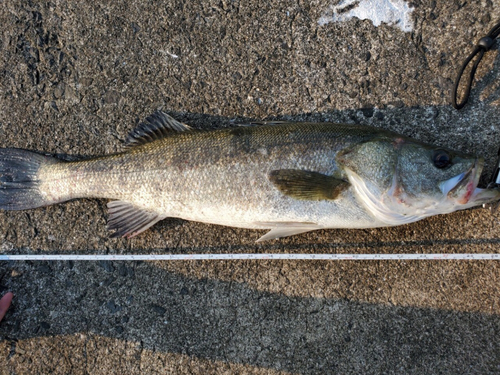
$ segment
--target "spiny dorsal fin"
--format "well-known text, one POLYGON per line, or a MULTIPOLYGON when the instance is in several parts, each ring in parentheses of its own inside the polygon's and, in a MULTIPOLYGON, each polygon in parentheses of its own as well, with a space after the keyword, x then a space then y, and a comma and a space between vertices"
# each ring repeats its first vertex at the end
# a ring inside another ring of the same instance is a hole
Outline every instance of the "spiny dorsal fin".
POLYGON ((108 230, 114 230, 116 231, 109 236, 113 238, 120 237, 124 237, 131 238, 146 230, 157 222, 165 218, 152 211, 136 206, 129 202, 121 201, 112 201, 107 204, 109 214, 108 225, 107 223, 108 230))
POLYGON ((176 120, 162 111, 157 111, 148 117, 128 134, 125 144, 129 147, 143 144, 166 137, 175 132, 181 132, 191 130, 189 126, 176 120))
POLYGON ((333 200, 337 198, 340 193, 349 187, 349 183, 340 179, 315 172, 299 170, 286 169, 282 170, 274 170, 269 173, 269 178, 275 187, 284 194, 293 198, 303 200, 333 200))

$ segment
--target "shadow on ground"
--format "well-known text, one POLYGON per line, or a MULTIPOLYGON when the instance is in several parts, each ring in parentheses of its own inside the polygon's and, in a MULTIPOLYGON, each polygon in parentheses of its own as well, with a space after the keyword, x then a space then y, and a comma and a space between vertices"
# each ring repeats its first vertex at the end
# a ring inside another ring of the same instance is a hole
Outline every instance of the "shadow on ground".
POLYGON ((184 354, 197 357, 307 374, 324 374, 351 371, 362 373, 382 373, 389 369, 399 369, 402 374, 416 370, 438 373, 452 369, 456 373, 493 373, 499 371, 498 356, 499 351, 500 317, 493 315, 352 302, 347 300, 290 297, 275 293, 259 292, 242 283, 204 279, 198 280, 162 270, 144 262, 78 262, 28 263, 14 265, 21 278, 14 278, 10 286, 23 294, 0 327, 0 335, 14 341, 32 337, 90 332, 103 336, 141 343, 145 349, 184 354))

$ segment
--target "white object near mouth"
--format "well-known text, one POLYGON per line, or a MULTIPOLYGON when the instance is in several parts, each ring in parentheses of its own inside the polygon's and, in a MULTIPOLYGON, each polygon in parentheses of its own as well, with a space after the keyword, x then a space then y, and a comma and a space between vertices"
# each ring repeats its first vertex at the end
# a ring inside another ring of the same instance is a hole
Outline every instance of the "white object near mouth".
POLYGON ((464 177, 466 173, 461 173, 461 174, 451 178, 447 180, 440 183, 440 188, 443 194, 443 195, 447 195, 464 177))
POLYGON ((363 20, 367 19, 372 21, 374 26, 378 27, 383 23, 400 28, 403 32, 411 32, 413 29, 413 22, 411 17, 411 13, 414 8, 410 7, 406 1, 402 0, 343 0, 338 4, 330 7, 329 11, 324 14, 318 21, 318 25, 322 26, 331 22, 343 22, 355 17, 363 20))

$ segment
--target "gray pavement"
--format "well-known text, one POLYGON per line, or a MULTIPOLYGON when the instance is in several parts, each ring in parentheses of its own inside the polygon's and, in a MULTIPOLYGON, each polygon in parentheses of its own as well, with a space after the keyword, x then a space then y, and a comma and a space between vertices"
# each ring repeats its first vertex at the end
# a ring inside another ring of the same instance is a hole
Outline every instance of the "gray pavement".
MULTIPOLYGON (((0 146, 26 148, 62 155, 97 155, 120 150, 127 133, 149 114, 160 108, 197 129, 220 128, 251 120, 276 119, 360 123, 400 132, 423 141, 485 156, 487 176, 492 170, 500 137, 500 61, 497 47, 486 56, 479 69, 470 104, 459 113, 449 105, 449 94, 457 69, 477 39, 486 33, 500 17, 500 9, 495 2, 454 2, 412 1, 412 31, 406 32, 397 27, 354 18, 320 25, 317 20, 330 13, 338 1, 280 2, 236 1, 192 2, 4 2, 0 4, 0 146)), ((496 261, 182 261, 170 262, 0 262, 0 292, 14 291, 14 304, 0 325, 0 374, 43 373, 324 374, 495 374, 500 372, 500 268, 496 261)), ((93 254, 250 252, 335 253, 500 252, 500 214, 478 209, 430 218, 410 225, 386 229, 320 231, 256 245, 255 241, 263 232, 166 219, 133 240, 107 238, 105 200, 81 200, 24 212, 0 212, 0 249, 13 254, 63 253, 93 254)))

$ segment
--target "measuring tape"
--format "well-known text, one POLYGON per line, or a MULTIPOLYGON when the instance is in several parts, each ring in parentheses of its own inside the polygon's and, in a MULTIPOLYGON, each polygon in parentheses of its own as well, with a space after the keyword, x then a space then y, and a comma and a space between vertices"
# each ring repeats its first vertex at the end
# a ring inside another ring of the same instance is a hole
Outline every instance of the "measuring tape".
POLYGON ((265 254, 242 253, 238 254, 152 254, 118 255, 77 255, 71 254, 49 255, 0 255, 0 261, 58 261, 77 260, 96 261, 100 260, 119 261, 139 261, 164 260, 168 261, 179 260, 500 260, 500 254, 486 253, 480 254, 462 253, 448 254, 442 253, 420 254, 279 254, 275 253, 265 254))

